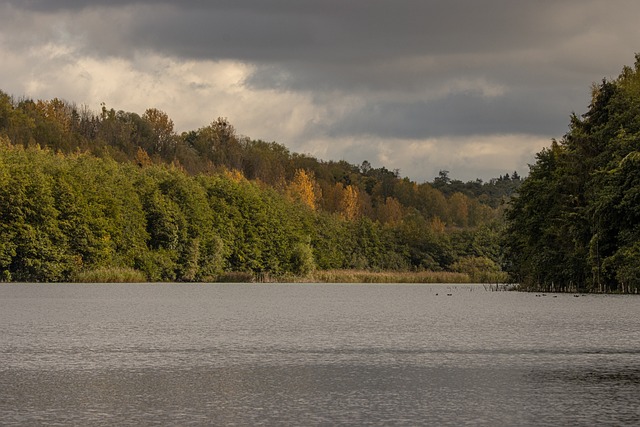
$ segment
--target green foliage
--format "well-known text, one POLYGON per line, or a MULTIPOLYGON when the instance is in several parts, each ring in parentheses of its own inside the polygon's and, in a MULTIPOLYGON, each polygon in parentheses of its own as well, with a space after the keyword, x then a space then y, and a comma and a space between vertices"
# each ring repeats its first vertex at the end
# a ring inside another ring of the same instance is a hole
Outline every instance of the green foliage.
POLYGON ((113 271, 136 271, 151 281, 206 281, 241 273, 247 277, 270 278, 308 275, 317 270, 338 269, 394 270, 399 271, 450 270, 454 262, 464 256, 485 256, 498 263, 496 233, 483 233, 499 217, 501 204, 521 181, 508 175, 486 183, 479 181, 465 183, 442 176, 432 183, 417 184, 383 167, 375 168, 365 160, 360 167, 344 161, 326 162, 289 151, 284 145, 241 137, 227 120, 220 117, 207 126, 177 136, 170 118, 164 112, 150 107, 141 115, 102 106, 97 113, 63 100, 17 100, 0 91, 0 280, 63 281, 113 271))
POLYGON ((449 235, 433 229, 427 220, 416 212, 412 212, 407 216, 403 222, 393 229, 396 241, 401 248, 401 252, 406 254, 407 259, 412 269, 417 270, 441 270, 447 268, 453 261, 455 255, 452 248, 449 235))
POLYGON ((584 289, 594 291, 626 291, 637 286, 637 267, 640 263, 636 246, 640 236, 640 130, 640 56, 636 56, 635 68, 625 67, 617 79, 594 86, 592 104, 582 118, 572 115, 570 130, 564 138, 538 154, 537 161, 531 168, 530 175, 520 187, 518 197, 513 199, 507 212, 507 224, 505 236, 508 263, 507 268, 514 280, 526 286, 548 289, 584 289))
POLYGON ((313 218, 313 222, 311 226, 311 245, 313 249, 313 255, 318 269, 324 270, 331 269, 339 269, 345 267, 347 254, 343 246, 344 239, 347 235, 346 224, 338 215, 333 215, 324 213, 320 213, 313 218))
POLYGON ((291 271, 298 276, 307 276, 313 272, 316 269, 315 262, 313 255, 313 250, 309 244, 301 243, 297 243, 292 250, 291 259, 291 271))
POLYGON ((260 188, 257 184, 244 180, 237 181, 221 176, 214 177, 199 177, 200 182, 204 185, 212 215, 213 226, 218 232, 228 251, 226 258, 225 270, 260 272, 269 272, 276 275, 291 271, 291 254, 294 246, 308 238, 303 229, 305 212, 297 212, 295 208, 285 197, 268 188, 260 188))
POLYGON ((500 266, 490 259, 486 257, 465 257, 455 262, 451 267, 451 271, 467 274, 473 282, 483 283, 498 282, 502 282, 506 279, 506 275, 501 271, 500 266))
POLYGON ((54 195, 55 182, 49 171, 54 167, 52 159, 40 156, 40 151, 31 151, 3 149, 8 154, 3 161, 3 175, 5 183, 0 189, 0 215, 3 219, 0 234, 2 245, 2 267, 9 272, 4 275, 18 281, 61 281, 73 267, 74 260, 65 250, 67 244, 66 237, 60 229, 58 221, 59 212, 56 206, 54 195), (32 164, 34 168, 26 169, 24 164, 32 164))
POLYGON ((365 270, 330 270, 318 271, 313 274, 311 279, 318 282, 331 283, 441 283, 470 283, 470 276, 464 273, 450 272, 435 272, 431 271, 411 272, 397 272, 391 271, 377 272, 365 270))

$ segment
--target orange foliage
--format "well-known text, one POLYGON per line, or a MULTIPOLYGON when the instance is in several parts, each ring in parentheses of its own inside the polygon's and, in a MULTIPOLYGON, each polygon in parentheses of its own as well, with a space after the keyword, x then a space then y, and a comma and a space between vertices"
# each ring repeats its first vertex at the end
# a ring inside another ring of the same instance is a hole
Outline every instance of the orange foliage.
POLYGON ((287 193, 292 200, 298 201, 307 206, 312 210, 316 210, 318 202, 321 197, 321 191, 315 179, 313 172, 307 171, 303 169, 296 169, 293 180, 288 187, 287 193))
POLYGON ((396 198, 392 197, 387 197, 384 203, 379 205, 377 209, 377 215, 378 219, 381 223, 396 224, 402 221, 404 215, 403 208, 401 204, 396 198))

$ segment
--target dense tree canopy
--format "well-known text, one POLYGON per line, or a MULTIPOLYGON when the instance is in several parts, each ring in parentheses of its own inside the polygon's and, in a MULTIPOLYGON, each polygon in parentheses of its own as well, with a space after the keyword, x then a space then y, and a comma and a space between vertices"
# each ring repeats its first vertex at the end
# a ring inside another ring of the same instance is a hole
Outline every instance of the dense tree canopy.
POLYGON ((427 270, 465 272, 476 278, 505 268, 513 281, 533 289, 638 292, 640 284, 640 55, 633 67, 624 67, 619 77, 594 85, 590 107, 584 115, 571 117, 568 134, 539 153, 526 180, 514 172, 486 182, 478 180, 465 183, 452 178, 444 169, 432 182, 416 183, 385 167, 375 168, 366 160, 357 166, 344 161, 323 161, 304 154, 292 153, 281 144, 241 137, 226 119, 220 118, 201 128, 178 135, 165 112, 150 107, 141 115, 102 107, 98 113, 60 99, 45 100, 15 99, 0 91, 0 280, 41 281, 71 280, 84 272, 113 266, 139 271, 148 280, 211 281, 229 272, 276 276, 305 275, 316 269, 427 270))
POLYGON ((241 137, 227 120, 221 117, 198 130, 176 134, 171 119, 162 111, 149 107, 142 115, 110 109, 103 105, 98 114, 63 100, 17 100, 0 91, 0 280, 47 281, 71 280, 84 271, 110 267, 132 268, 143 273, 148 280, 210 281, 227 272, 245 272, 255 275, 304 275, 316 269, 468 270, 484 263, 496 270, 502 259, 498 250, 480 250, 475 242, 484 241, 490 249, 497 244, 503 205, 522 181, 514 172, 485 183, 479 180, 467 183, 451 179, 444 170, 433 183, 416 183, 384 167, 375 168, 366 160, 359 166, 343 161, 324 161, 290 151, 280 144, 241 137))
POLYGON ((592 101, 587 112, 582 117, 572 116, 569 131, 564 138, 538 154, 536 163, 531 167, 530 174, 519 189, 519 196, 513 199, 507 213, 508 226, 505 241, 509 270, 514 280, 529 286, 547 289, 581 289, 595 291, 635 291, 640 288, 640 180, 640 56, 636 55, 635 67, 625 67, 617 80, 604 80, 593 88, 592 101))

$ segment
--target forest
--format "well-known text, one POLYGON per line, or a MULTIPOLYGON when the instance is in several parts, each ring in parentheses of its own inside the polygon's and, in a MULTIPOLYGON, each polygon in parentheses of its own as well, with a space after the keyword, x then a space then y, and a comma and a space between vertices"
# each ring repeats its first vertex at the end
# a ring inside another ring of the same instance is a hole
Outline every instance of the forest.
POLYGON ((637 293, 640 288, 640 55, 636 54, 634 67, 625 66, 618 78, 592 85, 592 98, 587 112, 581 116, 572 115, 568 133, 559 141, 553 141, 550 147, 540 152, 507 211, 504 244, 505 268, 510 274, 513 281, 528 289, 637 293))
POLYGON ((436 272, 462 274, 457 278, 479 282, 510 281, 525 290, 607 292, 637 292, 640 287, 640 55, 632 67, 625 66, 619 76, 593 85, 591 102, 586 113, 570 117, 569 132, 538 153, 526 179, 513 172, 487 181, 460 182, 443 170, 431 182, 417 183, 386 167, 374 168, 366 159, 358 166, 344 161, 324 161, 309 155, 290 152, 284 145, 240 136, 226 118, 218 118, 202 128, 177 134, 171 119, 162 111, 151 107, 141 115, 102 106, 97 112, 64 100, 17 99, 0 91, 0 281, 47 282, 96 280, 95 272, 116 271, 141 281, 295 280, 326 271, 396 272, 401 273, 436 272))
POLYGON ((218 118, 200 129, 177 134, 167 113, 151 107, 141 115, 102 107, 99 112, 59 99, 45 100, 17 99, 0 91, 0 280, 28 282, 90 280, 92 272, 110 270, 127 272, 144 281, 200 281, 229 280, 235 276, 246 280, 303 278, 319 271, 337 270, 462 273, 465 280, 492 281, 503 276, 500 242, 505 204, 523 181, 515 172, 487 181, 460 182, 443 171, 430 183, 417 183, 383 167, 375 168, 366 160, 357 166, 344 161, 322 161, 311 156, 291 152, 283 145, 240 136, 226 118, 218 118))

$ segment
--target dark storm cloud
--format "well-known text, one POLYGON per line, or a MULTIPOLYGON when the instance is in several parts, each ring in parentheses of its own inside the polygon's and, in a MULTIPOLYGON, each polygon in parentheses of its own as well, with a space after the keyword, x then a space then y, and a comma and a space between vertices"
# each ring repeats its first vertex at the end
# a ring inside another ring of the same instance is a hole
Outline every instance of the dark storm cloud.
POLYGON ((105 0, 101 1, 85 0, 9 0, 4 2, 15 8, 43 12, 53 12, 75 10, 99 7, 116 7, 125 5, 140 4, 160 4, 167 3, 166 1, 146 0, 138 0, 134 1, 126 0, 105 0))
POLYGON ((370 134, 385 138, 397 138, 420 139, 453 135, 464 136, 494 134, 498 129, 500 133, 520 133, 535 134, 546 128, 562 129, 568 122, 568 112, 549 111, 538 101, 532 100, 539 105, 522 105, 520 99, 508 99, 504 100, 488 99, 476 96, 454 95, 438 102, 394 103, 371 105, 349 114, 326 130, 330 136, 353 136, 361 134, 370 134))
POLYGON ((363 0, 313 0, 241 1, 235 0, 211 2, 139 2, 145 9, 135 18, 135 24, 125 36, 133 43, 183 56, 195 58, 226 58, 250 61, 323 63, 330 62, 366 64, 413 56, 476 52, 493 52, 516 47, 521 49, 545 43, 560 35, 566 36, 579 29, 570 25, 553 27, 548 18, 554 9, 531 2, 493 1, 471 2, 467 1, 363 0))
MULTIPOLYGON (((57 1, 32 0, 9 2, 17 9, 26 9, 59 16, 80 16, 83 12, 99 10, 99 19, 71 19, 65 29, 85 41, 84 54, 128 57, 138 52, 151 51, 187 59, 234 60, 255 64, 255 72, 244 82, 251 88, 303 91, 342 91, 362 94, 390 91, 400 98, 391 100, 386 104, 396 107, 388 116, 402 110, 410 115, 400 122, 408 122, 416 115, 430 114, 438 126, 422 127, 468 133, 472 124, 495 125, 494 131, 504 124, 524 123, 526 130, 543 124, 549 114, 541 107, 542 99, 531 99, 514 110, 515 99, 484 101, 465 96, 446 97, 440 102, 419 103, 414 100, 402 100, 402 94, 413 94, 425 87, 437 88, 451 78, 470 79, 480 76, 511 88, 528 81, 556 79, 556 84, 566 84, 566 78, 549 64, 519 63, 518 54, 530 50, 552 49, 557 41, 571 39, 600 24, 597 16, 601 8, 588 1, 516 2, 508 0, 465 1, 455 0, 326 0, 180 1, 57 1), (477 120, 467 120, 468 129, 446 113, 478 116, 477 120), (467 109, 482 106, 482 111, 472 114, 467 109), (111 15, 126 6, 126 14, 111 15), (520 117, 514 117, 514 111, 522 112, 520 117), (568 19, 559 18, 569 12, 568 19)), ((576 100, 566 98, 561 106, 564 119, 576 100)), ((385 122, 385 117, 373 117, 374 123, 385 122)), ((525 95, 535 98, 543 95, 529 92, 525 95)), ((557 130, 557 123, 545 128, 557 130)), ((587 86, 593 78, 579 83, 587 86)), ((360 112, 377 113, 374 109, 360 112)))
MULTIPOLYGON (((598 0, 519 1, 507 0, 298 0, 138 1, 110 0, 15 0, 0 2, 0 36, 17 51, 28 50, 31 44, 53 41, 73 46, 67 55, 101 59, 122 58, 132 64, 150 54, 179 60, 236 61, 250 70, 238 84, 246 94, 295 94, 309 104, 300 109, 281 103, 275 108, 289 108, 296 121, 294 129, 304 129, 291 139, 300 140, 386 138, 428 139, 441 137, 460 141, 475 135, 531 135, 542 138, 559 137, 566 131, 570 112, 583 113, 588 106, 590 82, 614 76, 638 49, 640 3, 635 0, 602 1, 598 0)), ((355 143, 350 149, 372 153, 378 148, 355 143)), ((255 119, 257 130, 267 114, 255 119)), ((206 78, 188 85, 208 85, 206 78)), ((270 139, 270 135, 250 135, 270 139)))
POLYGON ((566 36, 580 29, 577 25, 554 26, 552 18, 557 3, 570 4, 575 2, 515 2, 506 0, 477 1, 373 0, 279 0, 182 1, 178 2, 145 0, 133 1, 56 1, 10 1, 13 7, 45 12, 76 12, 94 8, 113 9, 128 5, 133 25, 114 34, 89 33, 89 37, 121 39, 123 50, 130 46, 138 46, 195 58, 226 58, 253 61, 279 62, 284 61, 322 63, 328 61, 370 63, 399 57, 432 54, 498 51, 516 47, 521 49, 541 44, 560 35, 566 36))

